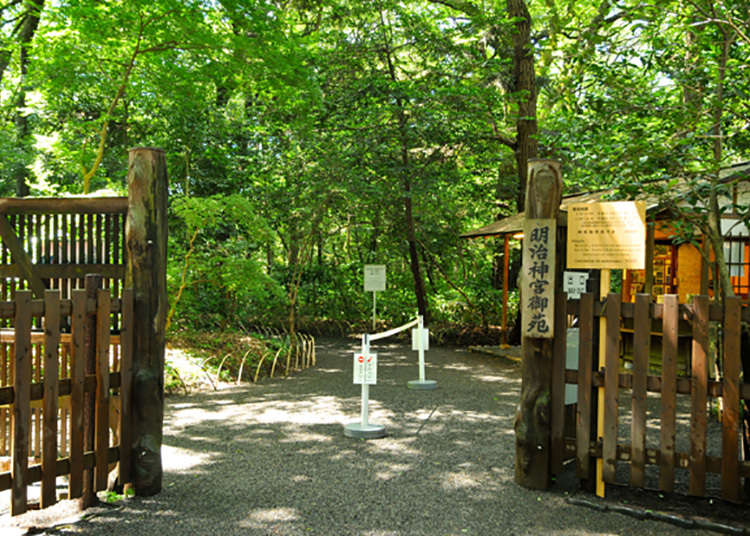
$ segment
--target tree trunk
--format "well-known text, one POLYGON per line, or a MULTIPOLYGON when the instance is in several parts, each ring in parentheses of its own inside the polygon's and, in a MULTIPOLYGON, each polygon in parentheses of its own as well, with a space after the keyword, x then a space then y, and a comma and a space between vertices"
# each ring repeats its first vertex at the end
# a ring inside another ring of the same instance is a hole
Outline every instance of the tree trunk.
POLYGON ((530 37, 531 33, 531 18, 525 0, 507 0, 507 8, 509 16, 515 20, 515 31, 513 35, 513 69, 512 90, 517 96, 518 116, 516 122, 517 140, 515 152, 519 185, 516 201, 518 212, 523 211, 528 171, 528 159, 537 157, 538 143, 536 138, 537 130, 536 108, 537 102, 537 92, 534 65, 534 53, 530 37))
POLYGON ((28 3, 28 8, 23 17, 23 22, 20 28, 18 39, 20 47, 19 56, 20 76, 18 97, 15 110, 16 144, 18 153, 15 167, 13 173, 17 198, 29 196, 28 172, 26 155, 29 149, 27 138, 29 134, 28 121, 25 110, 26 78, 29 61, 28 48, 35 34, 39 24, 40 15, 44 5, 44 0, 33 0, 28 3))
POLYGON ((162 467, 161 454, 164 396, 163 384, 164 364, 165 326, 168 307, 166 284, 167 238, 167 172, 164 152, 158 149, 138 148, 130 150, 128 177, 128 213, 126 227, 126 244, 128 256, 127 285, 134 289, 135 301, 135 319, 133 349, 133 472, 135 491, 138 496, 149 496, 158 493, 162 486, 162 467))

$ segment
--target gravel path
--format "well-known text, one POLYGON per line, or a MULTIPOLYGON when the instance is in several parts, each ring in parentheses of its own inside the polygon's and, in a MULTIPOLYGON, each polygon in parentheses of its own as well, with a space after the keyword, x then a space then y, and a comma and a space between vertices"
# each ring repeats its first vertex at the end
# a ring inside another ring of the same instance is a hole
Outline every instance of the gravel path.
MULTIPOLYGON (((371 387, 371 422, 385 425, 389 437, 367 441, 344 437, 342 425, 359 419, 359 386, 351 385, 351 357, 357 341, 319 342, 318 366, 286 379, 168 399, 163 454, 165 471, 163 491, 155 497, 128 499, 117 506, 96 508, 74 523, 58 525, 40 533, 104 535, 347 535, 370 536, 403 535, 598 535, 602 534, 669 535, 682 531, 672 525, 569 504, 564 493, 526 491, 513 483, 514 443, 513 420, 521 386, 517 364, 456 349, 434 348, 427 352, 427 378, 439 381, 436 391, 410 391, 405 384, 417 376, 416 353, 401 344, 374 344, 379 360, 378 385, 371 387)), ((691 535, 714 534, 692 529, 691 535)))

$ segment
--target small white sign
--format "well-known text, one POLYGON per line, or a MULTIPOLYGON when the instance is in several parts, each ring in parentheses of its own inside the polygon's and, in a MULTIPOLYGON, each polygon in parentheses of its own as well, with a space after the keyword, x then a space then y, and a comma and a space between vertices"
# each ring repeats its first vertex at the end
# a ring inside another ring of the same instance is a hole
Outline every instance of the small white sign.
POLYGON ((375 385, 377 381, 377 354, 369 354, 355 353, 353 361, 353 384, 362 384, 375 385))
MULTIPOLYGON (((420 349, 418 345, 419 341, 417 333, 420 328, 412 328, 411 332, 412 346, 412 350, 416 351, 420 349)), ((429 331, 427 328, 423 328, 422 330, 423 350, 429 350, 429 331)))
POLYGON ((364 265, 364 291, 384 291, 386 286, 386 265, 364 265))
POLYGON ((580 299, 580 295, 586 292, 586 286, 589 275, 585 272, 581 272, 565 271, 563 281, 563 289, 567 294, 569 299, 580 299))

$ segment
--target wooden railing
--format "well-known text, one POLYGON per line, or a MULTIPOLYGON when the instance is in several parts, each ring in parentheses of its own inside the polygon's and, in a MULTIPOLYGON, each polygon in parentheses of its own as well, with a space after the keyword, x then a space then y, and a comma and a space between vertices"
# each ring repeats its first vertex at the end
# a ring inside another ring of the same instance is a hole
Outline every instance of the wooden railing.
POLYGON ((101 277, 87 276, 87 289, 73 289, 70 299, 61 299, 59 290, 46 290, 43 300, 32 299, 32 291, 17 290, 13 301, 0 302, 0 318, 12 320, 13 328, 0 333, 0 451, 10 470, 0 470, 0 491, 11 489, 11 515, 24 513, 28 507, 27 487, 34 482, 41 482, 40 502, 42 509, 56 502, 56 476, 68 475, 68 498, 75 498, 106 489, 110 463, 118 462, 118 480, 122 483, 131 482, 131 450, 120 446, 132 444, 131 407, 133 328, 133 291, 125 289, 121 298, 112 298, 110 289, 101 288, 101 277), (121 331, 113 335, 110 328, 119 314, 121 331), (62 333, 59 326, 70 326, 70 333, 62 333), (41 331, 32 329, 33 324, 43 326, 41 331), (110 422, 110 415, 118 421, 110 422))
POLYGON ((552 472, 560 472, 565 458, 575 458, 579 478, 591 479, 593 459, 603 459, 603 482, 625 484, 635 487, 647 487, 645 475, 647 465, 657 466, 658 472, 658 489, 667 492, 675 491, 675 469, 688 470, 687 494, 698 496, 707 496, 706 478, 709 473, 720 475, 720 497, 733 502, 741 501, 741 478, 750 478, 750 462, 740 460, 740 399, 750 400, 750 383, 740 383, 741 355, 741 322, 750 320, 750 311, 736 298, 727 298, 723 307, 704 296, 697 296, 691 305, 678 304, 677 295, 666 295, 663 304, 653 304, 648 295, 638 295, 635 303, 621 303, 619 294, 610 294, 605 302, 595 302, 592 294, 583 294, 580 300, 566 302, 564 294, 558 297, 556 326, 563 326, 557 334, 552 376, 551 433, 552 472), (579 330, 578 369, 565 369, 565 328, 568 314, 577 317, 579 330), (619 337, 622 319, 633 319, 632 370, 624 370, 619 337), (607 319, 607 344, 598 351, 604 352, 606 363, 602 370, 594 370, 595 330, 600 316, 607 319), (656 318, 661 324, 662 347, 658 373, 650 372, 649 361, 652 322, 656 318), (721 335, 718 351, 720 363, 712 380, 710 372, 709 324, 713 321, 718 324, 721 335), (686 367, 678 374, 678 338, 680 321, 689 326, 690 348, 686 367), (578 385, 575 425, 566 427, 564 391, 565 384, 578 385), (709 438, 709 400, 721 399, 719 437, 709 438), (593 417, 597 387, 604 387, 603 430, 599 439, 593 417), (647 446, 647 419, 659 416, 659 447, 647 446), (623 442, 622 429, 618 439, 618 421, 624 405, 631 417, 629 441, 623 442), (659 415, 647 414, 647 393, 660 393, 659 415), (689 424, 678 429, 678 406, 689 415, 689 424), (675 439, 678 431, 688 438, 689 447, 680 451, 675 439), (629 479, 625 481, 617 469, 618 462, 629 465, 629 479), (708 455, 707 440, 720 445, 720 455, 708 455), (575 438, 564 432, 575 429, 575 438), (678 395, 685 395, 678 405, 678 395))

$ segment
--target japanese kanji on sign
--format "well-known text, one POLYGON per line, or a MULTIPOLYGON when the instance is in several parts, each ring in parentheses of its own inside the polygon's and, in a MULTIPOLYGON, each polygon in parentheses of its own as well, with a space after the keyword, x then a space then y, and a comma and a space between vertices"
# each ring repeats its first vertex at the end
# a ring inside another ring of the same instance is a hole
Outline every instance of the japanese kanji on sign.
POLYGON ((521 302, 522 310, 522 332, 524 337, 541 338, 552 338, 554 333, 554 283, 555 273, 556 221, 552 219, 526 219, 524 225, 524 241, 523 248, 521 302))

